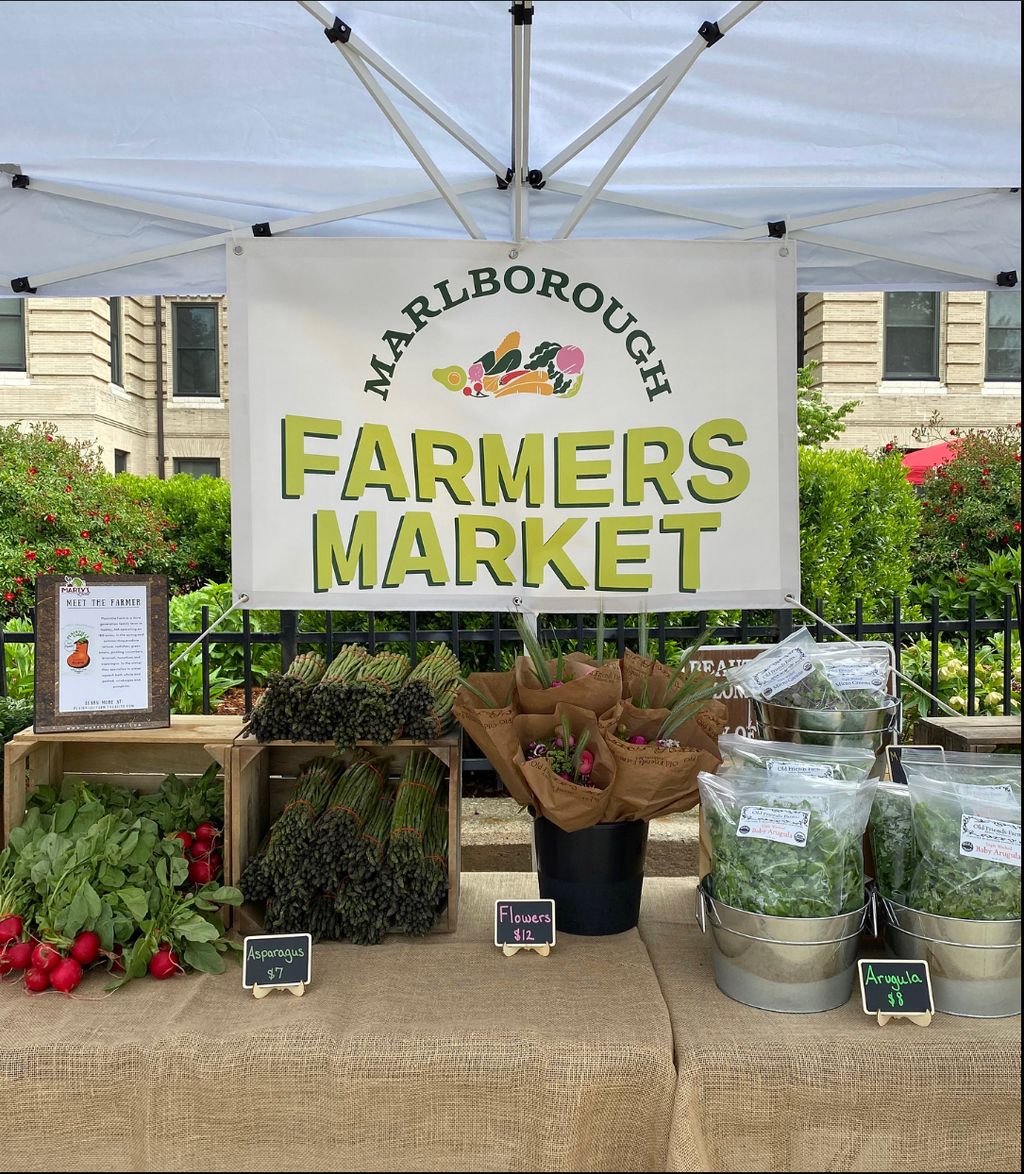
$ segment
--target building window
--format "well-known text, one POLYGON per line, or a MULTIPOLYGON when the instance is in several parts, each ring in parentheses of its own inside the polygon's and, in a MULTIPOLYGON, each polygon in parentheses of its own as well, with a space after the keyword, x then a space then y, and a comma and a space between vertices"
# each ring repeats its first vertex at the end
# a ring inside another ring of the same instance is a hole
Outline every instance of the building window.
POLYGON ((114 449, 114 475, 128 472, 128 464, 130 453, 124 450, 114 449))
POLYGON ((26 365, 25 327, 24 322, 24 301, 19 298, 0 298, 0 371, 25 371, 26 365))
POLYGON ((893 292, 885 294, 884 380, 938 380, 939 374, 939 294, 932 292, 893 292))
POLYGON ((178 303, 173 306, 174 368, 174 395, 179 396, 219 397, 218 332, 218 308, 216 304, 194 304, 178 303))
POLYGON ((198 478, 203 476, 220 477, 220 458, 174 458, 173 463, 174 474, 186 474, 194 478, 198 478))
POLYGON ((993 382, 1021 382, 1021 294, 1009 291, 993 291, 988 294, 986 345, 986 380, 993 382))
POLYGON ((119 296, 108 298, 109 310, 110 375, 110 382, 115 385, 123 386, 122 318, 122 300, 119 296))

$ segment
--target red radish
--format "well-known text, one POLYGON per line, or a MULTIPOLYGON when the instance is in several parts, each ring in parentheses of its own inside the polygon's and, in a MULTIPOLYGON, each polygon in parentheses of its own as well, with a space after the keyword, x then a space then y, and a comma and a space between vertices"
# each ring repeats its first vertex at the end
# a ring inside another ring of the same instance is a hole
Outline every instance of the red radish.
POLYGON ((39 942, 33 950, 31 957, 32 966, 45 972, 51 971, 61 960, 61 955, 55 948, 44 942, 39 942))
POLYGON ((110 962, 109 971, 114 974, 120 974, 124 973, 125 969, 122 956, 123 954, 123 947, 119 944, 115 944, 113 953, 108 955, 110 962))
POLYGON ((193 845, 193 837, 191 833, 187 831, 179 831, 172 836, 183 844, 183 850, 187 851, 193 845))
POLYGON ((192 860, 202 860, 207 858, 212 850, 212 844, 201 840, 195 840, 189 849, 188 854, 192 860))
POLYGON ((219 835, 219 831, 212 823, 204 822, 196 827, 194 833, 194 838, 197 840, 214 841, 219 835))
POLYGON ((27 990, 34 993, 40 993, 50 988, 50 976, 46 971, 35 967, 32 967, 26 971, 24 978, 24 985, 27 990))
POLYGON ((10 942, 19 940, 23 932, 23 919, 18 915, 11 914, 0 919, 0 947, 10 942))
POLYGON ((0 977, 6 976, 13 968, 6 947, 0 949, 0 977))
POLYGON ((204 885, 210 883, 214 878, 214 870, 209 860, 193 860, 189 867, 188 875, 190 880, 197 885, 204 885))
POLYGON ((58 965, 50 972, 49 977, 50 984, 53 989, 67 995, 74 991, 82 981, 83 973, 83 967, 72 957, 62 959, 58 965))
POLYGON ((169 946, 164 945, 154 954, 149 963, 148 970, 151 976, 160 980, 171 978, 178 972, 179 966, 177 956, 169 946))
POLYGON ((6 947, 5 955, 11 970, 24 971, 31 965, 33 949, 33 943, 29 941, 11 943, 6 947))
POLYGON ((92 931, 83 931, 76 938, 70 952, 70 957, 83 967, 91 965, 96 962, 100 954, 100 940, 99 935, 92 931))
POLYGON ((213 852, 209 857, 208 862, 211 868, 215 872, 222 866, 222 857, 218 852, 213 852))

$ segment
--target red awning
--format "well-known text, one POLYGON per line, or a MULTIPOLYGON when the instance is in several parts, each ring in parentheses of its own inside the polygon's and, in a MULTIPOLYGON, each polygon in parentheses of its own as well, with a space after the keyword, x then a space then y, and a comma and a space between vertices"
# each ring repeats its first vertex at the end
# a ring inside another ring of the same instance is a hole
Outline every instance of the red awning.
POLYGON ((943 442, 907 453, 902 459, 902 463, 906 470, 907 480, 912 484, 918 485, 922 482, 926 474, 931 468, 948 462, 956 456, 956 446, 943 442))

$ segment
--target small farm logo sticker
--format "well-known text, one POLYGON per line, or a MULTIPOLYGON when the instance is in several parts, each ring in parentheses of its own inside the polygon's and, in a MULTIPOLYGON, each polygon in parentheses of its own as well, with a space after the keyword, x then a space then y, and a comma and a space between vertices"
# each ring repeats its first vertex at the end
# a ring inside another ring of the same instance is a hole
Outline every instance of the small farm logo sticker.
POLYGON ((82 577, 76 576, 66 575, 63 583, 60 588, 61 594, 82 595, 89 595, 89 588, 82 577))
POLYGON ((524 362, 519 331, 512 331, 493 349, 488 351, 466 368, 456 365, 434 369, 432 378, 449 390, 474 398, 496 398, 518 394, 533 394, 571 398, 579 392, 583 379, 584 353, 580 347, 551 341, 540 342, 524 362))

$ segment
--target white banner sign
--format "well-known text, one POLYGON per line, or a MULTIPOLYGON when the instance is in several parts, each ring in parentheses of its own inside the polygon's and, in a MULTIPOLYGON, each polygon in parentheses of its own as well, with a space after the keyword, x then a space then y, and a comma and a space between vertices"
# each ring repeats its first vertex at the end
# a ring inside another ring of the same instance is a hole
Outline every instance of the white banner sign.
POLYGON ((539 611, 616 611, 783 606, 786 593, 799 594, 795 381, 795 274, 792 250, 778 244, 596 241, 510 245, 486 242, 270 238, 229 248, 234 587, 256 606, 484 610, 522 606, 539 611))

